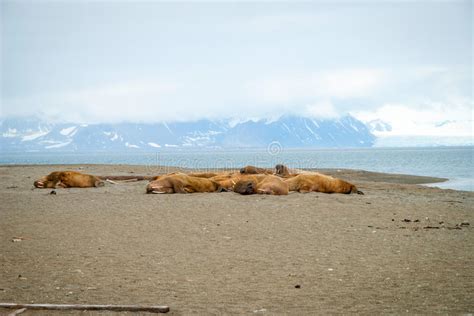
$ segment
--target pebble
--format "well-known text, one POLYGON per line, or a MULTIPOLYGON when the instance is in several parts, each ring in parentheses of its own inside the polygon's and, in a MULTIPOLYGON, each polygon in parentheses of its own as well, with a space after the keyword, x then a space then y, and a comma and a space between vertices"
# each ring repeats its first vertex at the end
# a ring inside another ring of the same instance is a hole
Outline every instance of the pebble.
POLYGON ((257 313, 263 313, 267 311, 265 308, 263 308, 259 310, 255 310, 252 312, 257 313))

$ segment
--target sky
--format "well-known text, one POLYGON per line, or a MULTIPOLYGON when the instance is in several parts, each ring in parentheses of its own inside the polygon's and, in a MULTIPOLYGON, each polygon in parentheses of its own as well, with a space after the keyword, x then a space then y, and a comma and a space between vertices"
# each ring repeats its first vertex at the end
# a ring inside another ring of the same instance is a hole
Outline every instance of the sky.
POLYGON ((38 115, 49 120, 86 123, 131 121, 135 122, 186 121, 204 118, 241 120, 262 118, 273 119, 285 114, 302 115, 319 118, 336 118, 347 113, 365 122, 381 120, 392 125, 391 135, 417 135, 463 137, 473 137, 473 1, 385 1, 233 2, 87 1, 0 0, 1 18, 1 117, 38 115))

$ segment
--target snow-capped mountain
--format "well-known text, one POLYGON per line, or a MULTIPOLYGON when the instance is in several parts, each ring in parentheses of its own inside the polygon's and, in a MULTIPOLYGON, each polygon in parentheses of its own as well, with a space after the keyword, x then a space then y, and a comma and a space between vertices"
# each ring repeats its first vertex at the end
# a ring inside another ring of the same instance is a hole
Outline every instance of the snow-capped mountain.
POLYGON ((392 126, 388 123, 379 119, 375 119, 377 120, 374 120, 367 122, 367 125, 369 129, 371 132, 376 134, 378 133, 391 132, 392 130, 392 126))
POLYGON ((315 119, 291 116, 285 116, 275 121, 264 120, 243 122, 233 125, 226 121, 201 120, 192 122, 158 123, 80 124, 66 123, 56 124, 50 123, 34 118, 11 118, 0 121, 0 146, 2 151, 54 151, 154 150, 158 148, 221 147, 265 147, 272 142, 278 142, 285 147, 369 147, 373 145, 375 138, 366 125, 351 116, 346 116, 332 120, 315 119))

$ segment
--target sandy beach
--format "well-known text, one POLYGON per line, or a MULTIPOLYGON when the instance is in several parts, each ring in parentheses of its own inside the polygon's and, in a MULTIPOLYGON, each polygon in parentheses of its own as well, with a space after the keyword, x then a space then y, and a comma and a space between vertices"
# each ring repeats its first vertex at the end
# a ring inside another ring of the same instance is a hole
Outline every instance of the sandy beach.
MULTIPOLYGON (((145 195, 146 181, 110 184, 100 188, 76 189, 56 189, 56 195, 50 195, 51 189, 33 189, 33 180, 56 170, 75 170, 96 175, 155 175, 173 168, 120 165, 35 165, 31 166, 0 166, 0 302, 75 304, 118 304, 169 305, 171 315, 224 315, 228 314, 275 315, 354 314, 474 314, 474 192, 444 190, 419 184, 442 181, 441 179, 346 170, 318 170, 355 183, 366 195, 307 193, 292 193, 287 196, 242 196, 231 192, 219 193, 145 195)), ((21 315, 129 315, 133 313, 27 311, 21 315)), ((0 314, 8 314, 9 310, 0 308, 0 314)))

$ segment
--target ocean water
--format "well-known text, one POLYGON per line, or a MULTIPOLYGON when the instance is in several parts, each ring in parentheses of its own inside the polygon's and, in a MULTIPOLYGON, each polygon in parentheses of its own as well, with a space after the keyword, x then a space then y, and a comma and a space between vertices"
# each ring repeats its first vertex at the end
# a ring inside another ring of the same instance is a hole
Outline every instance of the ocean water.
POLYGON ((44 153, 0 153, 0 164, 122 164, 145 165, 157 171, 164 171, 158 166, 173 166, 204 169, 211 168, 239 168, 245 165, 255 165, 265 167, 272 167, 278 163, 283 163, 293 168, 329 168, 356 169, 380 172, 418 175, 448 178, 448 182, 433 184, 438 187, 474 191, 474 147, 401 148, 336 149, 286 149, 276 144, 270 144, 269 148, 258 149, 206 150, 176 149, 158 149, 153 152, 100 152, 88 153, 84 152, 44 153))

